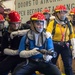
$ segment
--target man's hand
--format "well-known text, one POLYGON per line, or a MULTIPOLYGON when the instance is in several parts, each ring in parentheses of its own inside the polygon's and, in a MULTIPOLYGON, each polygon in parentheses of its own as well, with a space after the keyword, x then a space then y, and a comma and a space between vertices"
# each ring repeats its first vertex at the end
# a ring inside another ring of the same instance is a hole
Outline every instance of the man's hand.
POLYGON ((43 55, 43 59, 48 62, 53 58, 51 55, 43 55))
POLYGON ((75 38, 72 38, 71 40, 72 50, 72 54, 74 60, 75 57, 75 38))
POLYGON ((75 59, 75 49, 74 51, 73 49, 72 54, 73 59, 75 59))
POLYGON ((14 37, 18 35, 18 31, 15 31, 10 34, 11 39, 15 38, 14 37))
POLYGON ((20 57, 27 58, 28 58, 34 55, 40 54, 41 53, 36 50, 39 48, 35 48, 31 50, 24 50, 20 52, 20 57))

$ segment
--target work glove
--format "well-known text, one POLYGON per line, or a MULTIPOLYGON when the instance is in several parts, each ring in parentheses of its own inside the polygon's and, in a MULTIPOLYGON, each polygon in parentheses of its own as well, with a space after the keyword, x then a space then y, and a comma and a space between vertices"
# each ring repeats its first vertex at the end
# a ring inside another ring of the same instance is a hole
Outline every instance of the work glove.
POLYGON ((72 54, 73 59, 75 59, 75 49, 74 51, 73 49, 72 54))
POLYGON ((21 36, 26 35, 26 33, 30 30, 28 29, 26 30, 21 30, 15 31, 10 34, 11 39, 12 39, 16 36, 21 36))
POLYGON ((11 32, 10 36, 12 40, 15 36, 19 35, 18 34, 18 31, 13 31, 15 32, 11 32))
POLYGON ((24 50, 20 52, 20 57, 27 58, 28 58, 34 55, 40 54, 41 53, 36 50, 39 48, 35 48, 31 50, 24 50))
POLYGON ((72 51, 72 56, 74 60, 75 57, 75 38, 73 38, 71 39, 72 51))
POLYGON ((50 55, 43 55, 43 59, 47 62, 49 62, 53 57, 50 55))
POLYGON ((18 35, 22 36, 25 35, 26 35, 26 33, 31 29, 28 29, 24 30, 18 30, 18 35))
POLYGON ((4 54, 8 55, 12 55, 12 56, 20 54, 19 53, 19 51, 18 50, 14 50, 6 48, 4 50, 4 54))
POLYGON ((50 19, 50 20, 54 20, 55 18, 55 16, 51 16, 50 19))
POLYGON ((52 34, 50 32, 46 32, 46 38, 52 38, 52 34))

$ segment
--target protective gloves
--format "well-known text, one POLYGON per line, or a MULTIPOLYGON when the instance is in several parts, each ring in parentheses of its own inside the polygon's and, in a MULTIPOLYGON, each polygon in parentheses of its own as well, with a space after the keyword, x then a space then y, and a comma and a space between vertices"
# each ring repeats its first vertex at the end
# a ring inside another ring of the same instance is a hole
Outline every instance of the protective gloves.
POLYGON ((24 50, 20 52, 20 57, 27 58, 28 58, 34 55, 40 54, 41 53, 36 50, 39 48, 35 48, 31 50, 26 50, 28 51, 24 50))
POLYGON ((18 35, 21 36, 25 35, 29 30, 29 29, 25 30, 21 30, 15 31, 10 34, 11 39, 12 39, 16 36, 18 35))
POLYGON ((12 55, 12 56, 20 54, 19 53, 19 51, 18 50, 14 50, 6 48, 4 50, 4 54, 8 55, 12 55))
POLYGON ((49 62, 53 57, 50 55, 43 55, 43 59, 47 62, 49 62))
POLYGON ((51 16, 50 19, 50 20, 54 20, 55 18, 55 16, 51 16))
POLYGON ((25 29, 27 30, 20 30, 18 31, 18 35, 22 36, 26 34, 30 29, 25 29))
POLYGON ((14 37, 18 35, 18 31, 15 31, 10 34, 11 39, 15 38, 14 37))
POLYGON ((75 38, 72 38, 71 40, 72 50, 72 54, 74 60, 75 57, 75 38))
POLYGON ((73 50, 72 53, 73 59, 75 59, 75 50, 73 50))
POLYGON ((46 38, 52 38, 52 34, 50 32, 46 32, 46 38))

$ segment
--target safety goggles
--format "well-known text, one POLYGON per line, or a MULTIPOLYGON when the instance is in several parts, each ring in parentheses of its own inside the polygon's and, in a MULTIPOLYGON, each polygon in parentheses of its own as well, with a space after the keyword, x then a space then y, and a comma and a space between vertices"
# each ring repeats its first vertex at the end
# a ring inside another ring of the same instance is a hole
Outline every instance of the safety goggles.
POLYGON ((58 13, 65 14, 68 12, 66 11, 61 11, 58 13))
POLYGON ((34 23, 36 23, 38 25, 44 25, 44 21, 38 20, 39 21, 34 21, 34 23))

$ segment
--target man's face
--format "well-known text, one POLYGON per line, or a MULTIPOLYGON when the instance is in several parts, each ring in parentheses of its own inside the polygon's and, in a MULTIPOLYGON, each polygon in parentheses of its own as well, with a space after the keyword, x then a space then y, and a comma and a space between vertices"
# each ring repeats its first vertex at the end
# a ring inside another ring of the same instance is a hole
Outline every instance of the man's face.
POLYGON ((44 25, 44 21, 35 21, 34 24, 35 29, 40 33, 43 31, 44 25))
POLYGON ((48 13, 44 13, 44 15, 46 19, 50 19, 50 14, 48 13))
POLYGON ((11 25, 10 25, 13 30, 16 30, 20 28, 20 23, 11 23, 11 25))
POLYGON ((65 20, 66 16, 66 12, 62 11, 61 11, 57 13, 58 18, 61 20, 65 20))

